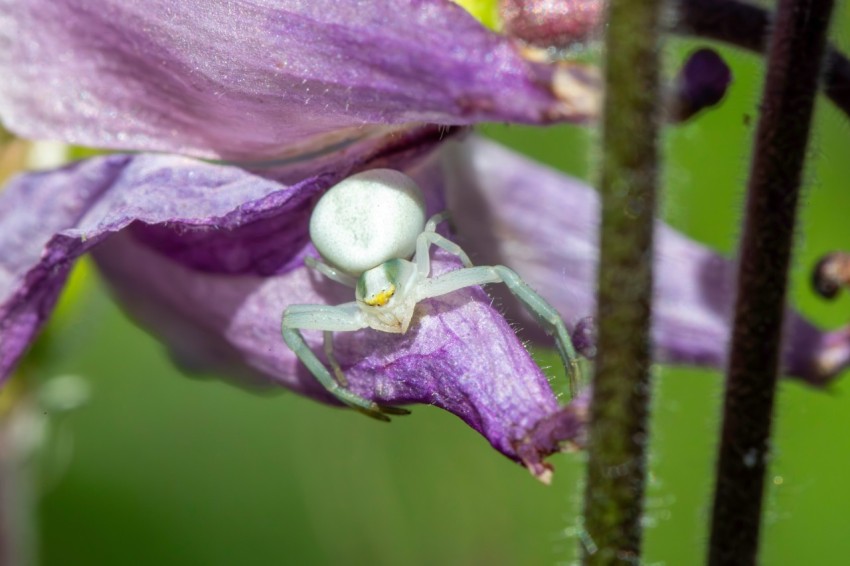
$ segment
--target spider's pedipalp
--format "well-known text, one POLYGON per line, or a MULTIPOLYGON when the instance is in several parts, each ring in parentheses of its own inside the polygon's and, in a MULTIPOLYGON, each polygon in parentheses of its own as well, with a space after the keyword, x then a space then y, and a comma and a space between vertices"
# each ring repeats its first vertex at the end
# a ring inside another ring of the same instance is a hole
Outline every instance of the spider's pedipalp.
POLYGON ((422 233, 418 235, 416 243, 416 252, 414 256, 414 260, 421 279, 425 279, 430 273, 430 246, 435 245, 458 257, 465 267, 472 267, 472 263, 468 256, 460 246, 444 237, 436 232, 436 226, 441 222, 448 220, 449 216, 447 212, 442 212, 431 217, 426 224, 425 228, 422 233))
POLYGON ((309 256, 304 259, 306 265, 311 268, 314 269, 326 277, 332 280, 352 288, 356 287, 357 278, 336 268, 332 267, 309 256))

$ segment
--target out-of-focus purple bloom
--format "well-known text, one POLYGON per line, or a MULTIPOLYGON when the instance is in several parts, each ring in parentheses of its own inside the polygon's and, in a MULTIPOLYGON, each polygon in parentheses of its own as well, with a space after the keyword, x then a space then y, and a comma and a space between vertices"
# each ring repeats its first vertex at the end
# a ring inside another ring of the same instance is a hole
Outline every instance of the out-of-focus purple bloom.
MULTIPOLYGON (((580 351, 592 354, 592 329, 587 319, 595 314, 595 284, 598 256, 598 194, 590 188, 486 140, 474 139, 447 153, 448 203, 457 220, 459 244, 477 252, 472 261, 483 263, 507 263, 559 310, 569 327, 576 328, 573 335, 580 351)), ((659 222, 657 229, 656 286, 652 317, 656 361, 716 367, 724 367, 733 305, 734 263, 659 222)), ((850 364, 850 328, 823 333, 798 314, 789 310, 784 361, 785 373, 815 386, 823 386, 850 364)), ((493 289, 514 319, 521 320, 528 337, 539 344, 546 339, 510 295, 493 289)))
POLYGON ((605 3, 600 0, 501 0, 499 4, 499 12, 505 32, 512 36, 522 39, 532 45, 543 48, 564 48, 585 42, 599 32, 604 16, 605 3))
MULTIPOLYGON (((570 325, 592 313, 596 254, 596 198, 593 191, 487 143, 474 140, 463 146, 441 144, 451 131, 418 123, 463 125, 486 119, 534 122, 591 118, 599 98, 592 75, 570 66, 549 67, 525 62, 511 42, 485 30, 451 2, 436 0, 351 2, 213 2, 198 8, 194 2, 151 1, 138 8, 116 0, 0 0, 0 117, 22 135, 56 137, 88 145, 234 158, 255 161, 252 169, 173 156, 147 154, 102 156, 54 171, 17 177, 0 195, 0 378, 7 376, 49 316, 75 258, 90 251, 123 307, 164 343, 184 368, 223 374, 244 385, 285 387, 334 404, 280 338, 280 315, 289 304, 351 302, 351 292, 303 267, 304 256, 315 254, 306 230, 312 205, 326 189, 352 173, 379 166, 400 169, 415 177, 425 191, 430 213, 449 205, 473 260, 512 266, 557 306, 570 325)), ((485 293, 476 287, 421 303, 409 334, 398 336, 367 330, 336 335, 335 352, 355 393, 386 404, 428 403, 451 411, 485 436, 501 452, 546 479, 545 456, 583 438, 587 394, 566 406, 559 405, 546 379, 485 293)), ((670 230, 659 227, 664 250, 656 340, 663 359, 718 366, 726 350, 728 294, 722 291, 729 263, 670 230)), ((821 384, 847 363, 847 356, 836 356, 829 370, 812 371, 832 336, 799 321, 801 331, 792 336, 789 372, 821 384)), ((433 261, 437 272, 456 268, 456 260, 437 251, 433 261)), ((308 343, 318 348, 320 336, 307 333, 308 343)))

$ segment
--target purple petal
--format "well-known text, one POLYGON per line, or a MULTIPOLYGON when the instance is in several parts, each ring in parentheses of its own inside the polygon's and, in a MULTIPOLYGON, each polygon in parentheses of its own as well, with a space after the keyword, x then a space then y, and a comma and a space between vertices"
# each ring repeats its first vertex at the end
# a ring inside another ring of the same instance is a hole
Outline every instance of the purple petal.
MULTIPOLYGON (((5 377, 46 320, 75 258, 90 249, 103 273, 128 312, 169 347, 177 359, 199 371, 223 371, 244 385, 282 386, 326 402, 335 403, 284 344, 279 329, 284 307, 298 303, 336 304, 353 300, 352 290, 323 279, 303 266, 304 254, 316 254, 307 240, 306 222, 316 196, 348 171, 313 176, 289 186, 231 167, 202 163, 186 158, 147 155, 115 156, 92 159, 54 172, 21 176, 0 194, 0 248, 13 251, 0 257, 0 374, 5 377)), ((429 403, 451 411, 485 436, 497 450, 528 467, 537 477, 546 480, 550 472, 542 457, 581 440, 586 411, 585 400, 561 408, 546 379, 482 289, 472 288, 421 303, 410 332, 399 337, 370 330, 336 334, 335 352, 355 393, 385 403, 429 403)), ((439 168, 431 165, 413 172, 428 191, 429 209, 442 209, 439 168)), ((437 272, 457 267, 456 258, 437 252, 434 265, 437 272)), ((305 333, 309 343, 320 351, 320 333, 305 333)), ((359 166, 349 162, 343 170, 359 166)))
MULTIPOLYGON (((599 206, 597 192, 584 184, 531 161, 492 142, 474 138, 462 144, 445 147, 449 174, 448 201, 458 228, 458 240, 476 263, 502 263, 514 269, 561 312, 584 352, 593 352, 586 318, 595 316, 595 284, 598 258, 597 233, 599 206)), ((724 368, 730 329, 730 316, 733 300, 733 262, 660 223, 657 235, 658 250, 653 330, 657 360, 724 368)), ((827 383, 850 364, 850 328, 824 333, 790 309, 786 327, 785 372, 818 387, 827 383)), ((529 337, 546 344, 550 343, 537 326, 507 295, 499 295, 512 313, 523 320, 529 337)))
POLYGON ((462 9, 449 0, 372 0, 368 2, 215 0, 202 5, 191 1, 157 0, 136 3, 119 0, 0 0, 0 116, 8 128, 27 138, 60 138, 74 144, 122 149, 170 151, 197 156, 255 160, 299 153, 375 132, 375 126, 424 122, 461 125, 485 120, 539 123, 562 119, 583 120, 596 109, 598 87, 594 78, 575 66, 542 66, 524 61, 511 41, 488 31, 462 9))

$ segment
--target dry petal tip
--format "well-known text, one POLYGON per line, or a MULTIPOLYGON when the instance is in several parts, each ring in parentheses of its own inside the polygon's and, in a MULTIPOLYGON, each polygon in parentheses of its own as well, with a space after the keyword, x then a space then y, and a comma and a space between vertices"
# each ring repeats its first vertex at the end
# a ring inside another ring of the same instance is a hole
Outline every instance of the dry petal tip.
POLYGON ((547 456, 559 452, 569 452, 581 448, 585 443, 585 429, 589 416, 590 389, 585 389, 571 403, 537 422, 525 436, 512 444, 518 458, 534 477, 548 485, 551 481, 554 468, 544 460, 547 456))
POLYGON ((528 467, 529 472, 539 481, 545 485, 551 485, 554 472, 554 468, 549 464, 544 462, 536 465, 528 467))
MULTIPOLYGON (((573 118, 580 117, 589 120, 599 116, 601 107, 602 97, 601 77, 598 69, 585 64, 568 62, 557 63, 552 79, 552 91, 561 103, 561 112, 563 116, 573 118)), ((553 116, 553 120, 562 116, 553 116)))
POLYGON ((597 352, 597 328, 595 318, 590 315, 579 320, 575 326, 571 336, 573 344, 579 354, 589 359, 595 359, 597 352))

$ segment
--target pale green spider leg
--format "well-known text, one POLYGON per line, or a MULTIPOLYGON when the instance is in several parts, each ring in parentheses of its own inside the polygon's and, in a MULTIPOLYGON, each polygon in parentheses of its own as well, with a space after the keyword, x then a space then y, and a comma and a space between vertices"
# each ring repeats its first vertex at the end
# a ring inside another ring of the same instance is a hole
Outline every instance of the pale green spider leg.
POLYGON ((465 267, 470 267, 473 265, 468 256, 461 247, 436 232, 436 226, 440 223, 449 219, 449 215, 448 211, 444 211, 434 215, 427 222, 423 231, 417 238, 416 245, 416 250, 414 258, 419 276, 425 278, 430 272, 430 258, 429 249, 431 245, 435 245, 456 256, 460 259, 465 267))
POLYGON ((348 387, 348 382, 340 366, 333 353, 333 332, 329 331, 324 331, 323 336, 323 348, 329 363, 338 383, 343 387, 348 387))
POLYGON ((447 210, 430 217, 424 230, 417 239, 415 260, 420 278, 425 278, 430 272, 430 259, 429 248, 431 244, 436 245, 460 258, 465 268, 428 280, 422 288, 426 294, 417 299, 439 296, 465 287, 504 282, 508 288, 535 317, 547 333, 555 336, 556 348, 569 374, 571 398, 575 398, 581 379, 581 367, 570 336, 558 312, 542 297, 530 287, 512 270, 504 266, 482 266, 473 268, 470 259, 460 246, 436 233, 436 225, 450 218, 447 210), (472 273, 466 273, 471 269, 477 270, 472 273), (436 293, 433 289, 444 289, 436 293))
POLYGON ((307 345, 299 329, 315 329, 327 332, 338 331, 355 331, 369 326, 364 322, 362 312, 356 302, 336 306, 318 305, 291 305, 284 312, 281 331, 285 342, 301 361, 327 390, 340 401, 360 412, 379 420, 390 421, 386 414, 404 415, 410 413, 406 409, 382 405, 366 399, 344 388, 333 376, 307 345))
POLYGON ((352 288, 356 288, 357 278, 346 273, 338 269, 321 262, 314 258, 309 256, 304 259, 305 264, 330 279, 337 282, 352 288))
POLYGON ((504 266, 482 266, 462 268, 424 281, 417 294, 417 300, 444 295, 463 288, 493 283, 504 283, 515 297, 521 301, 528 311, 532 313, 547 333, 554 336, 556 347, 569 375, 571 397, 575 399, 581 379, 581 370, 578 358, 570 336, 558 312, 542 297, 530 287, 512 270, 504 266))
MULTIPOLYGON (((305 258, 305 264, 309 267, 317 271, 329 279, 337 282, 352 288, 356 288, 356 278, 309 256, 305 258)), ((332 369, 337 380, 343 387, 347 387, 348 383, 346 378, 333 353, 333 333, 325 330, 323 338, 323 348, 332 369)))

